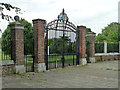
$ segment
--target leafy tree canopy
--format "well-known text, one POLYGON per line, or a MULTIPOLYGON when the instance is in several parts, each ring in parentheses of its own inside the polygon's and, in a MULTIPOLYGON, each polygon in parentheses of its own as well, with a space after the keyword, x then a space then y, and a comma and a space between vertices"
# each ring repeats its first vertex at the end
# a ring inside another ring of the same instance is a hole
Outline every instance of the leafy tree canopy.
POLYGON ((97 35, 95 38, 95 42, 103 42, 105 40, 109 42, 116 42, 120 41, 119 39, 118 41, 119 38, 117 37, 120 37, 120 35, 118 31, 119 31, 120 24, 116 22, 113 22, 111 23, 103 29, 102 28, 102 33, 97 35))
MULTIPOLYGON (((25 53, 28 53, 29 52, 29 53, 32 53, 32 50, 31 49, 34 49, 32 48, 32 44, 31 43, 32 43, 32 33, 33 33, 33 30, 32 30, 32 24, 27 21, 24 19, 19 20, 19 23, 24 24, 25 26, 24 26, 24 42, 25 42, 25 53), (26 48, 28 48, 27 50, 26 48), (31 50, 31 51, 30 50, 31 50)), ((2 49, 3 49, 3 51, 6 51, 7 52, 10 51, 9 49, 10 49, 10 46, 11 46, 10 44, 11 44, 11 38, 10 38, 11 36, 10 36, 10 27, 8 26, 7 29, 3 32, 3 34, 2 34, 2 49), (9 47, 9 48, 8 48, 9 47), (7 50, 8 49, 8 50, 7 50)), ((12 23, 15 23, 15 22, 12 22, 12 23)))
POLYGON ((86 35, 88 32, 92 32, 91 29, 91 28, 87 28, 86 31, 86 35))

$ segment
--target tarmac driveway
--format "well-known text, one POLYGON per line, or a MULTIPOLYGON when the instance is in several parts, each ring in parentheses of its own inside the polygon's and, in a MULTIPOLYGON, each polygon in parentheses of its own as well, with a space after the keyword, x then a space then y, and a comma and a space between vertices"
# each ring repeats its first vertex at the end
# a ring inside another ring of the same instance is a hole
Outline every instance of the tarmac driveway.
POLYGON ((38 73, 30 72, 26 74, 17 75, 13 75, 7 76, 2 77, 2 87, 5 88, 118 88, 118 71, 120 71, 120 67, 118 70, 118 61, 104 61, 106 62, 92 63, 93 64, 89 63, 88 65, 84 66, 73 66, 67 67, 63 69, 62 68, 51 70, 44 72, 38 73))

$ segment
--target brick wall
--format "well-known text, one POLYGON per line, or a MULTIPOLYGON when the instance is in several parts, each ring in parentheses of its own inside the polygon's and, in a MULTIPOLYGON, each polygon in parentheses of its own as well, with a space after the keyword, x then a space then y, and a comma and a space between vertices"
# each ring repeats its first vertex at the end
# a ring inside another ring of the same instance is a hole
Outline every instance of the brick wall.
POLYGON ((105 61, 116 60, 120 60, 120 54, 113 55, 109 55, 105 54, 107 55, 95 55, 95 58, 97 62, 101 61, 105 61))
POLYGON ((78 40, 79 44, 78 48, 79 46, 79 64, 81 64, 83 59, 87 59, 85 58, 86 52, 86 27, 84 26, 77 26, 77 28, 79 31, 79 36, 78 34, 79 38, 79 42, 78 40))
POLYGON ((15 71, 14 64, 10 65, 6 65, 0 66, 1 68, 2 66, 2 75, 7 75, 15 73, 15 71))
POLYGON ((24 65, 24 26, 18 23, 14 23, 16 24, 12 24, 10 25, 11 29, 11 33, 12 47, 12 54, 11 57, 12 55, 11 59, 14 60, 15 64, 18 65, 24 65))
POLYGON ((90 57, 94 57, 95 53, 95 46, 94 42, 95 44, 94 39, 95 33, 91 32, 87 33, 87 55, 90 57))

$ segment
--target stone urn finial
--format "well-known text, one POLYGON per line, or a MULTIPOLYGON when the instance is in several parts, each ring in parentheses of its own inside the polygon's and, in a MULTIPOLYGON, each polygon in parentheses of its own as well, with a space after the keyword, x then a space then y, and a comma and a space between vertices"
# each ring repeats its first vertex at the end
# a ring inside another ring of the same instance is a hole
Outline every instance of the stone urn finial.
POLYGON ((19 16, 17 14, 14 18, 14 19, 17 23, 19 20, 19 16))

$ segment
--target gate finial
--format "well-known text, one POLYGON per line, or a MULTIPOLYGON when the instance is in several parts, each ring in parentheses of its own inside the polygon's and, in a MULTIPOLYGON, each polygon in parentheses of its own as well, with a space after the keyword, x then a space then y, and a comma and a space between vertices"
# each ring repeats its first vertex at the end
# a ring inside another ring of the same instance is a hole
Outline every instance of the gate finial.
POLYGON ((64 14, 64 9, 63 7, 62 13, 64 14))

